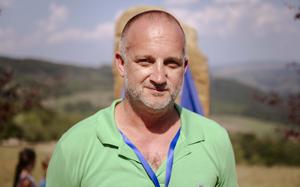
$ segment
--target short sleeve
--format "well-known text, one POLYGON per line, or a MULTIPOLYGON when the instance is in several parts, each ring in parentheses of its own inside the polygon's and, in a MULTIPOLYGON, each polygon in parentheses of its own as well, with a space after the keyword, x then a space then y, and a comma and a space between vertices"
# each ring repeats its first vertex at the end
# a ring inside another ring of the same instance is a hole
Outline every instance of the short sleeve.
POLYGON ((220 187, 238 187, 236 171, 236 167, 233 149, 227 131, 225 135, 224 147, 223 152, 224 150, 224 154, 222 154, 222 159, 224 160, 220 163, 222 163, 222 168, 221 166, 222 172, 219 185, 217 186, 220 187))
POLYGON ((46 187, 73 187, 72 182, 71 184, 70 170, 68 167, 68 163, 66 158, 64 154, 60 144, 57 144, 57 145, 49 163, 48 170, 47 168, 46 183, 46 187))

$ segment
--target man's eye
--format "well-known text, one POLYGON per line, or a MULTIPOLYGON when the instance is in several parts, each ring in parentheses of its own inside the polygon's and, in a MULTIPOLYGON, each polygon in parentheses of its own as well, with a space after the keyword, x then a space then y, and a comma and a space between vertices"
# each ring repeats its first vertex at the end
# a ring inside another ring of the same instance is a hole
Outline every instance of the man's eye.
POLYGON ((180 64, 178 62, 174 61, 168 61, 164 63, 166 64, 166 65, 171 68, 176 68, 180 66, 180 64))
POLYGON ((139 62, 137 63, 143 66, 145 66, 151 64, 151 61, 148 59, 140 59, 136 62, 139 62))

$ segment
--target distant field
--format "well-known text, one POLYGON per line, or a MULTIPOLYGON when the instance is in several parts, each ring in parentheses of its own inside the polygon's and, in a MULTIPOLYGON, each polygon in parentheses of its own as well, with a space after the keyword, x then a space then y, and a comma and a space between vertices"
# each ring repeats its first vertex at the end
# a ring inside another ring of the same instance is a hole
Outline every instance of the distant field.
POLYGON ((256 166, 252 166, 238 165, 237 168, 238 178, 240 187, 299 187, 300 185, 300 167, 280 167, 278 166, 274 167, 256 166))
POLYGON ((281 123, 269 122, 271 121, 264 120, 248 117, 229 115, 213 115, 209 117, 216 121, 225 128, 231 133, 252 133, 258 136, 258 137, 266 135, 277 136, 276 132, 284 126, 285 125, 281 123))
MULTIPOLYGON (((290 187, 300 187, 300 167, 278 167, 280 166, 273 167, 257 166, 253 166, 239 165, 237 167, 238 179, 240 187, 283 187, 281 186, 290 187)), ((42 175, 41 162, 45 157, 51 153, 54 148, 54 142, 49 143, 30 145, 24 144, 19 146, 9 147, 0 146, 0 164, 1 168, 0 173, 0 187, 11 187, 14 174, 14 171, 17 160, 17 154, 24 146, 28 146, 32 147, 36 150, 38 155, 35 169, 33 175, 38 182, 42 175)))
POLYGON ((11 187, 14 176, 15 168, 17 163, 18 155, 19 151, 23 149, 25 147, 29 147, 34 148, 37 154, 37 159, 34 172, 33 171, 33 175, 36 180, 36 182, 39 182, 43 174, 41 164, 42 160, 44 160, 47 156, 51 154, 54 148, 55 144, 54 142, 49 142, 51 143, 35 144, 27 144, 23 143, 22 145, 8 147, 6 146, 0 146, 0 167, 1 165, 0 174, 0 186, 3 187, 11 187))
MULTIPOLYGON (((77 92, 76 94, 72 94, 67 96, 62 96, 58 98, 53 98, 45 100, 43 103, 45 106, 56 110, 54 111, 58 111, 58 109, 64 109, 65 106, 69 104, 74 104, 82 102, 85 102, 90 104, 92 109, 95 108, 97 109, 108 106, 110 105, 113 98, 111 90, 88 90, 90 91, 85 91, 77 92)), ((96 112, 96 111, 97 110, 93 111, 96 112)))

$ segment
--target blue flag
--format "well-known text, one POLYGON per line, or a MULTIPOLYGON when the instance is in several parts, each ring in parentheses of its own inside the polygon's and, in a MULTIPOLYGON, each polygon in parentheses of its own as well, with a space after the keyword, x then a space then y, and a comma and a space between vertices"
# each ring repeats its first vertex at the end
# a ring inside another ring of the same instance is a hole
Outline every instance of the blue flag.
POLYGON ((186 108, 192 111, 201 115, 204 115, 202 107, 200 101, 198 97, 198 94, 193 80, 191 72, 189 67, 187 67, 184 77, 184 81, 183 86, 181 97, 181 106, 186 108))

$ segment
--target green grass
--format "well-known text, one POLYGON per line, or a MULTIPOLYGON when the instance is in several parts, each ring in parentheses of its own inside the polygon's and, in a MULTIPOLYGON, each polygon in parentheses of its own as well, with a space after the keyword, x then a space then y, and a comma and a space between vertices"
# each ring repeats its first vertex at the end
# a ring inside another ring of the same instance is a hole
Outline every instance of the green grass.
POLYGON ((110 105, 113 100, 113 96, 111 90, 104 91, 100 90, 92 90, 90 91, 83 91, 79 92, 66 96, 62 96, 57 98, 53 98, 45 100, 43 103, 46 107, 54 110, 58 112, 70 112, 68 111, 64 111, 66 110, 66 106, 75 106, 73 107, 78 109, 76 110, 80 110, 80 106, 76 106, 74 105, 85 103, 89 104, 90 106, 88 110, 92 110, 94 112, 104 107, 106 107, 110 105))
POLYGON ((247 117, 235 115, 213 115, 209 117, 216 121, 225 128, 231 133, 252 133, 259 137, 266 136, 264 135, 273 136, 278 136, 278 130, 282 129, 284 125, 282 123, 265 120, 257 119, 258 118, 247 117))

